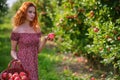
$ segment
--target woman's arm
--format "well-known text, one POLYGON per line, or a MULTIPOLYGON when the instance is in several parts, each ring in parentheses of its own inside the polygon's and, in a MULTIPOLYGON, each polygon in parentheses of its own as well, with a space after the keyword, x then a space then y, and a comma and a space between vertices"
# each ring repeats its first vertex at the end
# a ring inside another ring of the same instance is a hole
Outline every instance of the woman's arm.
POLYGON ((46 43, 48 39, 48 36, 45 36, 45 37, 42 42, 40 38, 39 45, 39 52, 41 52, 46 43))
POLYGON ((11 55, 13 59, 18 59, 17 56, 16 49, 17 45, 17 41, 15 41, 11 40, 11 55))

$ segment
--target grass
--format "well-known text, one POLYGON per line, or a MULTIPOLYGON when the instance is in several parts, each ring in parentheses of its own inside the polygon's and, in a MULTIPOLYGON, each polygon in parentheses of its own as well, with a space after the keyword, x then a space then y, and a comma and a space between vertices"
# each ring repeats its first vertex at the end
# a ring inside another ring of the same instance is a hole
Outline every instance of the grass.
POLYGON ((7 68, 7 66, 11 58, 10 53, 10 32, 12 27, 10 26, 10 22, 6 21, 5 22, 7 23, 3 24, 0 24, 0 48, 1 46, 0 51, 0 73, 3 69, 7 68))
POLYGON ((56 67, 55 63, 56 64, 60 62, 59 58, 61 57, 56 56, 55 52, 51 49, 50 48, 46 48, 41 52, 43 53, 40 53, 38 58, 39 60, 38 65, 39 63, 39 76, 40 80, 59 80, 58 72, 57 72, 55 68, 56 67))

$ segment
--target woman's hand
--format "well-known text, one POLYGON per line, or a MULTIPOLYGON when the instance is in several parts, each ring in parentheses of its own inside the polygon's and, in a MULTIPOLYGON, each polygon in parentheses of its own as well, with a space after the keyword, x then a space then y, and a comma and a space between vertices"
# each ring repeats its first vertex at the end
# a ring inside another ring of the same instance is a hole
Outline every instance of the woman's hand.
POLYGON ((43 41, 40 41, 39 48, 39 52, 41 52, 41 51, 45 45, 47 41, 48 40, 53 41, 55 36, 55 34, 53 33, 49 33, 48 35, 44 37, 43 41))
POLYGON ((53 39, 52 39, 47 36, 45 36, 45 41, 50 40, 48 41, 53 41, 53 39))
POLYGON ((16 60, 17 58, 18 60, 17 55, 17 54, 15 50, 11 50, 11 54, 12 58, 16 60))
POLYGON ((21 64, 21 61, 18 59, 16 59, 16 62, 21 64))
POLYGON ((20 63, 22 62, 18 59, 16 51, 12 50, 11 51, 11 55, 13 59, 19 63, 20 63))

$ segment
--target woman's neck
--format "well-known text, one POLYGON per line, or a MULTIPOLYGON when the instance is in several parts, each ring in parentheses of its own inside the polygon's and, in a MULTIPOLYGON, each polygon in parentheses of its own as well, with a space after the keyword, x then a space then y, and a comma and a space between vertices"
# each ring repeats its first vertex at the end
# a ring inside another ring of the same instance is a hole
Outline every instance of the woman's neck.
POLYGON ((26 20, 24 24, 26 25, 30 25, 30 21, 28 21, 26 20))
POLYGON ((30 25, 30 21, 25 21, 22 25, 26 27, 32 27, 30 25))

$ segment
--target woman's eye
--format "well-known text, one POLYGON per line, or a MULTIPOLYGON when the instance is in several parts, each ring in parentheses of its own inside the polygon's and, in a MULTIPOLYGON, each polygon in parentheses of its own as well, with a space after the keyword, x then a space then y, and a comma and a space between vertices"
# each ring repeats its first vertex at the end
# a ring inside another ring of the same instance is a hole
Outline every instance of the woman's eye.
POLYGON ((35 12, 31 11, 27 11, 30 13, 34 13, 35 15, 35 12))
POLYGON ((29 13, 32 13, 32 11, 29 11, 29 13))

